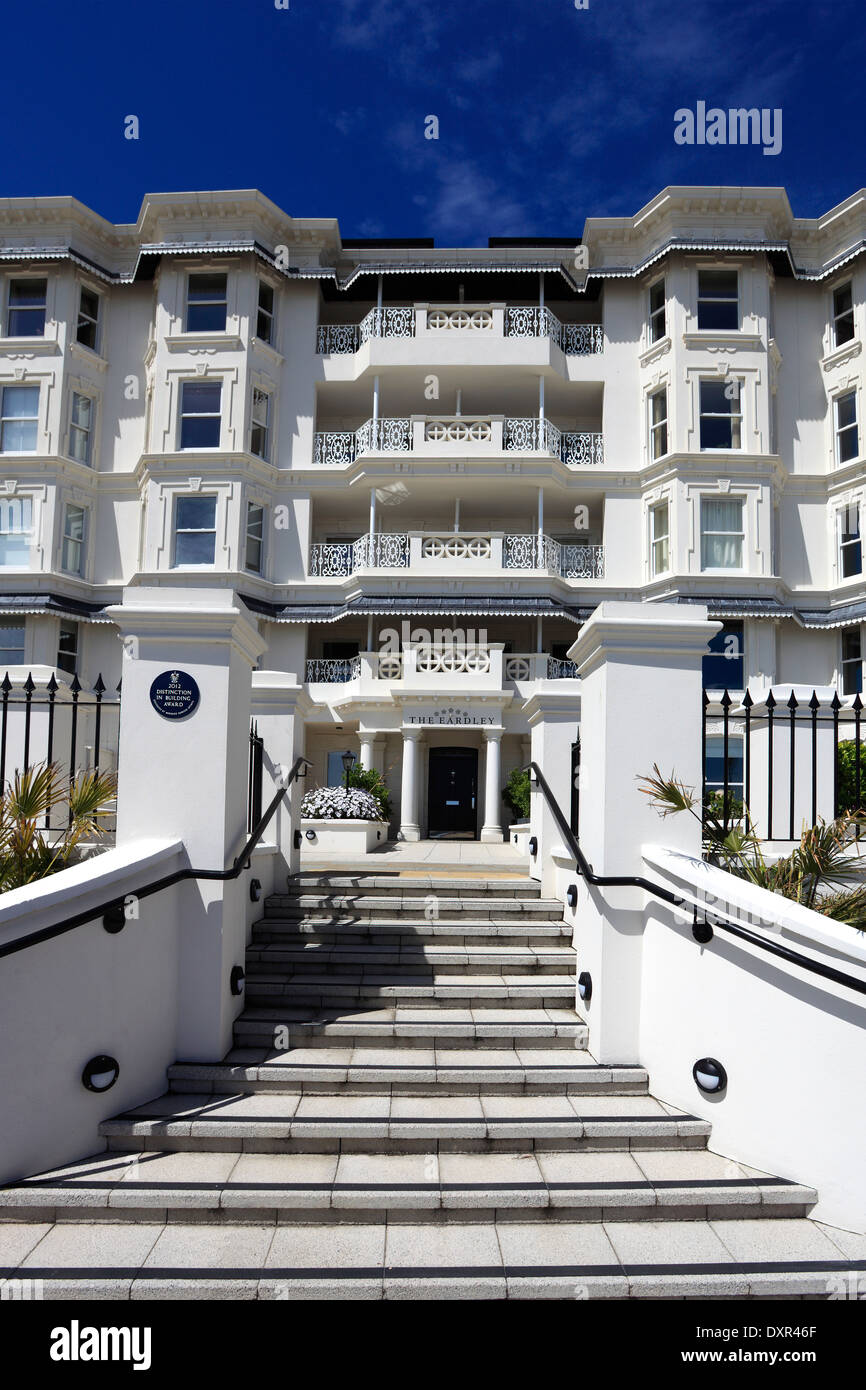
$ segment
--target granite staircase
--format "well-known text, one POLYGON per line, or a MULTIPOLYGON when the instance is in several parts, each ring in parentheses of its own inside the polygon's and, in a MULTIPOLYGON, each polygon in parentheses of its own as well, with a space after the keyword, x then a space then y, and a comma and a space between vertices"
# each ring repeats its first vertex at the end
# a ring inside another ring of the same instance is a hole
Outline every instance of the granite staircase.
POLYGON ((104 1153, 0 1190, 0 1278, 42 1279, 45 1298, 337 1298, 827 1298, 866 1272, 866 1240, 808 1220, 815 1191, 721 1158, 709 1150, 710 1124, 651 1097, 642 1067, 599 1065, 587 1051, 587 1029, 574 1010, 576 959, 560 903, 542 899, 537 883, 517 876, 299 875, 266 904, 247 951, 246 1004, 235 1025, 235 1049, 219 1064, 179 1062, 169 1069, 167 1094, 103 1123, 104 1153))

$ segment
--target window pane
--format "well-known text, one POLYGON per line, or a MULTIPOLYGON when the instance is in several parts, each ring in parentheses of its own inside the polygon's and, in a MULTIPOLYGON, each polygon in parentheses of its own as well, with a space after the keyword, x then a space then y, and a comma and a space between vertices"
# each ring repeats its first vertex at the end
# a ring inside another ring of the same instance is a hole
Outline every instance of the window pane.
POLYGON ((193 564, 213 564, 215 552, 215 536, 213 532, 179 532, 176 539, 176 550, 175 561, 176 565, 193 564))
POLYGON ((739 329, 738 275, 736 271, 707 270, 699 272, 698 309, 698 329, 722 331, 739 329))
POLYGON ((226 274, 205 272, 190 274, 188 285, 188 298, 190 302, 206 300, 225 300, 226 296, 227 278, 226 274))
POLYGON ((0 439, 0 452, 35 452, 37 445, 37 427, 35 421, 7 422, 2 425, 2 439, 0 439))
POLYGON ((39 387, 21 387, 5 387, 3 391, 3 418, 34 418, 38 415, 39 387))
POLYGON ((84 509, 71 504, 67 506, 65 532, 66 537, 76 541, 83 540, 85 515, 84 509))
POLYGON ((221 383, 208 383, 186 382, 183 386, 183 414, 208 414, 219 413, 221 404, 221 383))
POLYGON ((742 689, 744 684, 744 626, 742 622, 726 621, 708 644, 708 655, 703 658, 702 669, 703 683, 705 687, 717 689, 742 689))
POLYGON ((180 449, 203 449, 207 448, 218 449, 220 441, 220 417, 203 417, 193 416, 184 418, 181 431, 180 449))
POLYGON ((836 400, 837 425, 841 429, 856 422, 856 392, 849 392, 836 400))
POLYGON ((213 528, 215 524, 216 497, 212 496, 181 496, 177 498, 176 523, 178 530, 201 529, 213 528))
POLYGON ((47 278, 27 278, 10 282, 9 297, 10 307, 29 306, 39 306, 44 307, 46 301, 47 287, 47 278))
POLYGON ((226 316, 226 309, 224 304, 206 304, 196 305, 190 304, 188 308, 187 323, 187 332, 225 332, 226 316))
POLYGON ((20 665, 24 663, 25 633, 24 625, 12 622, 0 622, 0 668, 4 669, 9 666, 20 665))
POLYGON ((91 399, 75 392, 72 403, 72 416, 73 422, 82 428, 89 430, 91 422, 92 407, 93 403, 91 399))

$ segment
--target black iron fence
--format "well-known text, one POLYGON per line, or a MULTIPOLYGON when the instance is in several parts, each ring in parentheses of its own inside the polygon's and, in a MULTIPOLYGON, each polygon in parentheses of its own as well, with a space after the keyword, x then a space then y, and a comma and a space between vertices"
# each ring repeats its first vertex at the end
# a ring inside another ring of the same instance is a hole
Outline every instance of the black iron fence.
MULTIPOLYGON (((53 673, 46 683, 35 679, 30 671, 24 681, 13 683, 7 670, 0 685, 0 788, 5 789, 16 773, 42 763, 58 763, 70 782, 81 772, 116 771, 119 740, 120 682, 114 692, 109 693, 100 673, 91 689, 83 688, 76 674, 68 684, 58 682, 53 673)), ((46 817, 45 828, 52 829, 50 812, 46 817)))
POLYGON ((249 732, 248 797, 247 831, 249 835, 262 817, 262 794, 264 742, 258 732, 257 723, 252 720, 249 732))
POLYGON ((727 826, 747 818, 763 839, 798 839, 803 829, 861 806, 866 792, 866 761, 861 740, 863 703, 859 694, 841 697, 837 690, 825 687, 819 690, 794 686, 784 701, 776 698, 771 690, 757 700, 748 692, 704 689, 702 728, 703 804, 727 826))

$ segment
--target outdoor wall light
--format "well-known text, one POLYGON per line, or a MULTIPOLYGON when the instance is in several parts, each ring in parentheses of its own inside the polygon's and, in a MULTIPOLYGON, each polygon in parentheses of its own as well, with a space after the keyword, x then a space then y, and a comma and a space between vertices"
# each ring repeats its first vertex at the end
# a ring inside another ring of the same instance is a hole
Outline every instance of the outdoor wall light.
POLYGON ((578 889, 576 884, 571 884, 568 888, 566 896, 566 900, 569 908, 573 909, 577 906, 578 889))
POLYGON ((124 928, 126 921, 125 905, 123 901, 112 904, 103 915, 103 927, 108 934, 117 934, 124 928))
POLYGON ((538 845, 537 837, 533 836, 529 840, 528 845, 530 854, 533 858, 537 855, 538 845))
POLYGON ((255 903, 261 899, 262 887, 260 880, 252 878, 249 885, 250 900, 255 903))
POLYGON ((232 995, 239 995, 244 992, 245 984, 245 974, 244 969, 240 966, 236 966, 232 968, 230 976, 230 986, 232 995))
POLYGON ((85 1088, 92 1092, 99 1093, 108 1091, 117 1081, 119 1074, 119 1064, 115 1058, 107 1055, 97 1055, 89 1060, 83 1070, 81 1079, 85 1088))
POLYGON ((312 830, 308 829, 305 833, 305 838, 309 841, 315 840, 317 834, 312 830))
POLYGON ((692 934, 695 940, 700 944, 704 945, 709 943, 713 938, 713 928, 706 919, 702 922, 698 922, 697 909, 695 906, 693 912, 692 934))
POLYGON ((578 977, 577 986, 580 999, 585 1003, 589 1003, 592 996, 592 978, 589 972, 583 971, 578 977))
POLYGON ((727 1073, 721 1063, 716 1059, 707 1057, 697 1061, 693 1068, 693 1077, 699 1089, 708 1094, 719 1093, 727 1087, 727 1073))

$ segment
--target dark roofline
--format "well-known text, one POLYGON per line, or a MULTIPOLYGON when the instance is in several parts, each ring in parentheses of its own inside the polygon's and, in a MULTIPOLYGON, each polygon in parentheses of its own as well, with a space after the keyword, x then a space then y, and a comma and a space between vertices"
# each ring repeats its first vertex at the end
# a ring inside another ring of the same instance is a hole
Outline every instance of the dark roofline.
POLYGON ((341 244, 344 249, 362 249, 366 248, 383 249, 391 248, 402 249, 435 249, 435 238, 343 238, 341 244))

